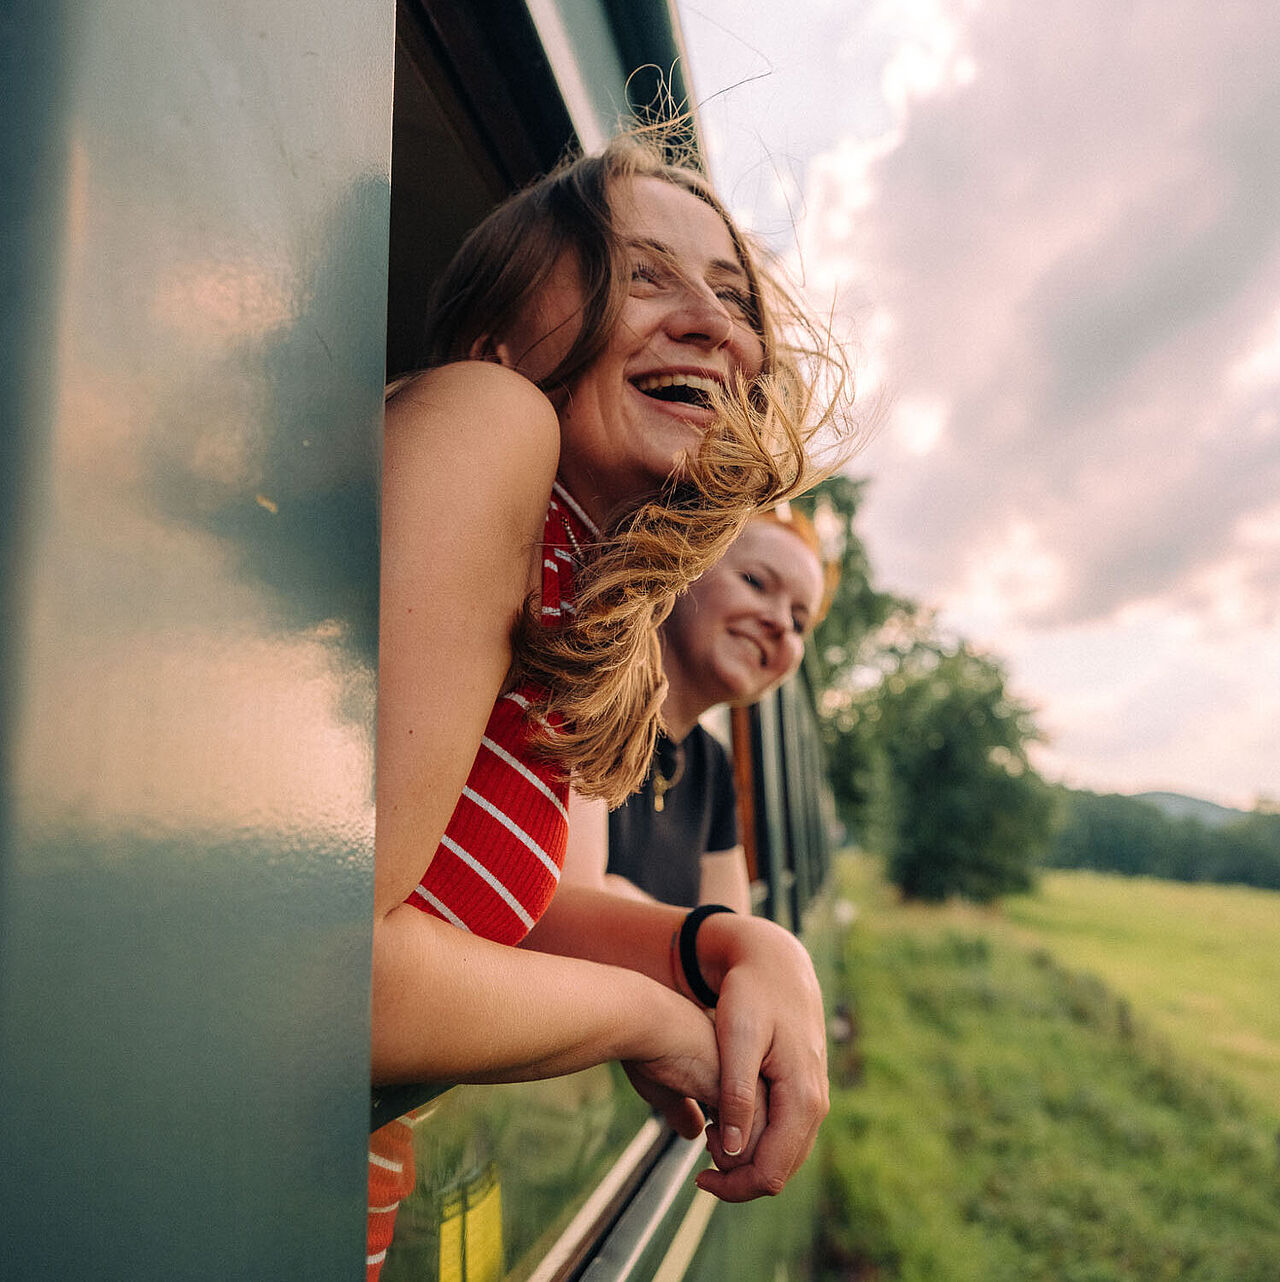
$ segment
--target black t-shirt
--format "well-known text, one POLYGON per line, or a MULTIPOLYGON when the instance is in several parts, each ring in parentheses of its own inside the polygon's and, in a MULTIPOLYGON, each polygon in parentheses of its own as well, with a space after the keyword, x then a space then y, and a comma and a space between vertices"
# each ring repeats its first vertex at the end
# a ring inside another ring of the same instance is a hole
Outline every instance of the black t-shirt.
MULTIPOLYGON (((664 792, 662 811, 656 810, 653 770, 639 791, 609 816, 608 871, 623 876, 661 902, 692 907, 698 903, 702 854, 729 850, 740 844, 732 766, 722 745, 699 725, 678 745, 684 761, 676 782, 664 792)), ((655 755, 662 773, 669 777, 672 769, 672 746, 668 740, 655 755)))

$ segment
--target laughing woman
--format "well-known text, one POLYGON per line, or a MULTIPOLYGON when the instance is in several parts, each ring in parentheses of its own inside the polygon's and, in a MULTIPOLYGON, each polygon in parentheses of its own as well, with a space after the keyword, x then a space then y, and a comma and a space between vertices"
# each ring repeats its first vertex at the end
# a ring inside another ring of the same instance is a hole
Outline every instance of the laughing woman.
POLYGON ((697 1182, 726 1201, 778 1192, 807 1156, 828 1103, 821 996, 804 948, 772 923, 725 913, 705 919, 693 940, 692 976, 671 945, 685 912, 558 883, 573 793, 616 804, 638 786, 650 762, 664 690, 656 631, 676 595, 723 552, 750 513, 809 484, 810 402, 779 329, 791 323, 705 179, 632 139, 565 167, 509 201, 473 234, 440 284, 429 330, 429 370, 401 384, 388 402, 384 459, 372 1052, 375 1081, 499 1082, 545 1077, 620 1059, 637 1090, 687 1136, 704 1126, 697 1099, 717 1112, 708 1142, 720 1169, 703 1172, 697 1182), (694 993, 719 995, 714 1022, 694 993))

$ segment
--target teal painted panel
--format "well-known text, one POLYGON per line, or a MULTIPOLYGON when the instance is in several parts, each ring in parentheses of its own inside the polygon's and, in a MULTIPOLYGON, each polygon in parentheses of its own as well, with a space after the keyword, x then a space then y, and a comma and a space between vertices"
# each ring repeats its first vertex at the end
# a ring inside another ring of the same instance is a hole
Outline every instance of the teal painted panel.
POLYGON ((4 731, 0 804, 0 1205, 5 1257, 26 1278, 345 1278, 360 1276, 363 1257, 377 578, 376 459, 383 362, 394 6, 378 0, 195 3, 190 0, 87 0, 75 6, 20 4, 5 11, 5 58, 21 69, 21 100, 4 121, 6 284, 3 408, 7 440, 2 575, 4 731))
POLYGON ((528 6, 581 141, 587 150, 595 150, 616 131, 619 121, 627 115, 626 83, 630 68, 623 67, 610 21, 598 0, 531 0, 528 6))

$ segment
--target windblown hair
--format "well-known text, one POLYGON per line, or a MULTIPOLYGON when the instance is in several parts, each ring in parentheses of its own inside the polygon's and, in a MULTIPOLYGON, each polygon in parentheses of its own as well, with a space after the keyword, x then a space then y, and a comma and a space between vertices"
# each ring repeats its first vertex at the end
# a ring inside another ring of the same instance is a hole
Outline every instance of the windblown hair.
POLYGON ((620 181, 643 176, 670 182, 708 204, 724 222, 749 282, 746 316, 764 343, 762 375, 725 389, 716 402, 717 420, 656 496, 611 517, 576 578, 576 611, 560 628, 541 625, 536 601, 529 600, 513 628, 513 679, 532 679, 546 694, 534 711, 538 749, 567 772, 578 791, 616 806, 640 786, 650 763, 666 687, 657 632, 677 596, 722 555, 751 515, 804 491, 837 465, 838 443, 825 467, 813 461, 813 439, 822 432, 828 446, 845 433, 833 406, 846 401, 847 369, 825 334, 774 275, 765 271, 698 168, 688 159, 671 159, 671 129, 644 127, 613 140, 600 155, 574 158, 507 201, 470 235, 437 285, 429 312, 425 365, 466 358, 478 342, 506 331, 547 282, 563 254, 577 260, 583 301, 577 332, 560 362, 539 384, 549 394, 568 383, 601 353, 612 334, 631 283, 628 250, 612 228, 611 197, 620 181), (826 405, 817 406, 815 387, 827 386, 826 405))

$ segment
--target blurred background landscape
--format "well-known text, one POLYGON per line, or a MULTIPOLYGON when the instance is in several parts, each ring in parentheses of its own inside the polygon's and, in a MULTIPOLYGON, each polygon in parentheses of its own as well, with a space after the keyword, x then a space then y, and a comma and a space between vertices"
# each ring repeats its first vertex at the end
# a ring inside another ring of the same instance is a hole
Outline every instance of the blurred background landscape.
POLYGON ((1280 608, 1280 62, 1280 11, 1258 0, 1228 6, 980 3, 975 0, 799 0, 791 4, 682 0, 680 11, 713 174, 732 205, 852 343, 868 430, 866 449, 808 503, 843 579, 809 659, 842 832, 832 1032, 834 1103, 822 1154, 823 1234, 813 1276, 843 1279, 1280 1280, 1280 608))

